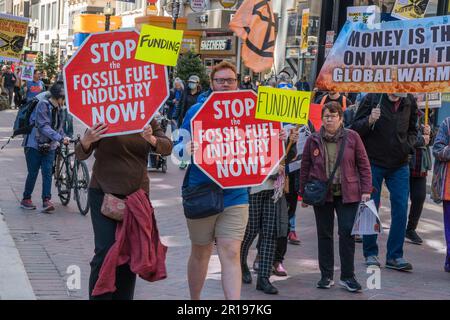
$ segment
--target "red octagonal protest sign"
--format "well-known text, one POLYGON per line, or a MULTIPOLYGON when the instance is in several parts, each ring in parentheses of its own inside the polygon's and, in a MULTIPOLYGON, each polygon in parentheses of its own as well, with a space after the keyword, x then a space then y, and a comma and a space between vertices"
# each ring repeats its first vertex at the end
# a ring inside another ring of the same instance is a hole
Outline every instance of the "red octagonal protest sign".
POLYGON ((66 102, 70 113, 86 125, 90 127, 97 123, 102 122, 108 124, 108 130, 104 136, 111 136, 141 132, 145 126, 149 123, 156 112, 163 105, 169 94, 167 70, 165 66, 154 64, 134 59, 140 33, 134 30, 127 30, 92 34, 78 50, 64 68, 64 72, 66 92, 66 102))
POLYGON ((279 139, 279 134, 282 127, 282 123, 255 119, 255 113, 257 105, 257 95, 251 90, 247 91, 213 92, 199 111, 195 114, 191 121, 192 140, 200 146, 194 154, 194 162, 203 172, 224 189, 228 188, 247 187, 261 185, 271 174, 276 173, 276 169, 284 155, 285 149, 284 143, 279 139))

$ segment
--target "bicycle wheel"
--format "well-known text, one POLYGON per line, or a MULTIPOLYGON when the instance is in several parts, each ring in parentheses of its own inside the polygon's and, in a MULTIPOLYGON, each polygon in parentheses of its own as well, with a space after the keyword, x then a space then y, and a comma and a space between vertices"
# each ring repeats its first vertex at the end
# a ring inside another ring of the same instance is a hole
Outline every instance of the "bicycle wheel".
POLYGON ((76 164, 74 168, 74 187, 75 197, 77 204, 79 210, 82 215, 86 215, 89 211, 88 188, 90 180, 88 167, 84 161, 76 161, 76 164))
POLYGON ((70 174, 68 171, 68 167, 65 162, 66 161, 59 161, 59 166, 57 161, 57 165, 55 175, 56 176, 55 181, 56 186, 58 191, 58 195, 62 204, 62 205, 67 206, 70 201, 71 193, 70 178, 70 174))

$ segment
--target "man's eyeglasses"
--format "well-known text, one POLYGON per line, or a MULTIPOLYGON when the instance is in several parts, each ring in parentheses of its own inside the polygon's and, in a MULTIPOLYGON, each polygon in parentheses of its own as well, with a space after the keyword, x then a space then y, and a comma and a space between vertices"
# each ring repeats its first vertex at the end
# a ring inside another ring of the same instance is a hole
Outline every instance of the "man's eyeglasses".
POLYGON ((236 83, 237 79, 235 78, 227 78, 229 79, 221 78, 216 78, 212 80, 216 81, 219 84, 225 84, 223 83, 227 82, 227 84, 232 84, 236 83))
POLYGON ((339 115, 327 115, 322 117, 325 119, 328 120, 333 120, 339 117, 339 115))

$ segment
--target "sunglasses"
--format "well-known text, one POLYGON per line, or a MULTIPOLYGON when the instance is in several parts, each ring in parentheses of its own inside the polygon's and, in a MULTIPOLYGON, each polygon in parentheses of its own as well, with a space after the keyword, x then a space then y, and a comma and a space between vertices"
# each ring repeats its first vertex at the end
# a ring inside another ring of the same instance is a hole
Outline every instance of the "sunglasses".
POLYGON ((279 89, 288 88, 293 88, 293 85, 289 83, 284 83, 280 84, 277 86, 279 89))

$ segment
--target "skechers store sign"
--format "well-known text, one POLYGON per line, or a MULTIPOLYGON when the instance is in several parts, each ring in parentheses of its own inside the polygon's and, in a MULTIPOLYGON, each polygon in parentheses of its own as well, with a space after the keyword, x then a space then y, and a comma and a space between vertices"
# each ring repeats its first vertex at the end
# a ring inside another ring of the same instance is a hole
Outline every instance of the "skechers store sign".
POLYGON ((235 46, 236 45, 233 45, 234 40, 233 37, 219 37, 217 38, 206 38, 201 40, 201 44, 200 47, 201 53, 208 54, 212 53, 210 52, 215 52, 223 54, 234 54, 235 46))

